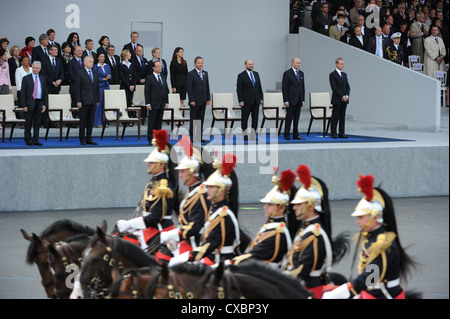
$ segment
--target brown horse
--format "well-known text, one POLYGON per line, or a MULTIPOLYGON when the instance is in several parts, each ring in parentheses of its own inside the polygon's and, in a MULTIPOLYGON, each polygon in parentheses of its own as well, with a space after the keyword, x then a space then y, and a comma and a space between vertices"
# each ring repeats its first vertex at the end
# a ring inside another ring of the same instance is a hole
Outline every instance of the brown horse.
POLYGON ((279 270, 273 268, 264 263, 257 261, 249 261, 236 266, 232 265, 226 268, 221 262, 215 270, 215 271, 207 273, 198 284, 197 290, 203 293, 195 297, 205 299, 308 299, 312 294, 302 286, 298 280, 284 274, 279 270))
POLYGON ((48 261, 50 266, 53 271, 54 285, 54 294, 56 298, 64 299, 68 299, 72 291, 69 284, 68 279, 69 275, 71 275, 72 271, 78 270, 81 265, 82 257, 81 259, 82 254, 89 242, 90 236, 85 234, 81 234, 70 238, 68 240, 55 243, 48 246, 50 254, 48 256, 48 261))
POLYGON ((54 287, 53 275, 51 272, 48 262, 48 245, 61 241, 78 234, 85 234, 92 235, 95 231, 90 228, 72 221, 66 219, 60 220, 53 223, 49 226, 38 236, 33 233, 30 235, 22 229, 20 230, 24 238, 30 242, 26 257, 26 262, 31 265, 35 263, 37 266, 42 279, 41 283, 43 285, 48 298, 54 297, 53 293, 54 287))
POLYGON ((83 255, 83 261, 81 265, 80 276, 79 280, 84 298, 103 298, 108 296, 110 286, 115 280, 119 278, 120 274, 129 269, 147 266, 158 267, 159 265, 154 258, 142 250, 136 245, 117 236, 106 235, 106 221, 103 221, 102 225, 97 228, 96 234, 93 235, 83 255))

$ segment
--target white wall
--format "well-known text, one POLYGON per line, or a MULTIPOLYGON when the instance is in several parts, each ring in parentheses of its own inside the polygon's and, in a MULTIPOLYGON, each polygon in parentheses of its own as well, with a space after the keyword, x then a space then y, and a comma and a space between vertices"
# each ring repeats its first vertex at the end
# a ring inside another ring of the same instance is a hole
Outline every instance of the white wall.
MULTIPOLYGON (((331 93, 329 82, 329 73, 335 69, 335 61, 337 57, 342 57, 345 62, 345 71, 348 75, 351 88, 350 101, 346 112, 355 120, 365 122, 388 124, 405 125, 411 130, 439 132, 440 128, 440 114, 441 108, 439 103, 440 85, 438 81, 426 76, 348 45, 304 28, 300 28, 299 35, 289 35, 287 56, 299 56, 302 61, 301 69, 305 72, 305 84, 307 92, 320 92, 327 91, 331 93)), ((304 105, 309 105, 309 99, 304 105)))
MULTIPOLYGON (((271 0, 168 0, 161 1, 149 0, 130 0, 126 1, 108 0, 24 0, 22 1, 9 1, 7 5, 2 0, 3 9, 7 8, 8 16, 3 12, 0 21, 0 37, 6 36, 10 41, 10 47, 15 44, 23 47, 25 38, 30 35, 36 38, 36 46, 40 34, 51 28, 55 29, 57 42, 63 43, 71 32, 79 33, 83 46, 85 39, 92 38, 97 49, 97 42, 102 35, 107 35, 116 47, 116 54, 129 40, 132 21, 143 22, 163 22, 162 56, 169 64, 174 48, 180 46, 184 48, 189 70, 193 69, 193 61, 197 54, 205 58, 204 69, 210 73, 210 83, 212 92, 235 92, 237 74, 243 70, 245 59, 252 58, 255 63, 255 70, 260 71, 263 89, 274 89, 276 81, 281 81, 282 73, 285 69, 286 41, 289 25, 289 1, 271 0), (66 19, 69 14, 64 11, 69 4, 76 4, 80 10, 80 29, 70 29, 66 28, 66 19)), ((145 56, 150 57, 151 53, 146 51, 145 56)))

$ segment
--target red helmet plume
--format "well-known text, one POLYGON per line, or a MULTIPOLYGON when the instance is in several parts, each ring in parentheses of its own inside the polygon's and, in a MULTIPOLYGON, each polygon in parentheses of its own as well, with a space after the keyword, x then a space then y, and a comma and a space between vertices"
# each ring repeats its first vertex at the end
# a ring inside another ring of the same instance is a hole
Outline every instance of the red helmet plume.
POLYGON ((360 180, 356 183, 359 188, 360 193, 361 191, 365 196, 367 201, 371 201, 373 197, 373 189, 374 177, 375 176, 371 175, 364 176, 359 174, 360 180))
POLYGON ((193 146, 191 142, 189 137, 187 135, 183 135, 181 139, 178 142, 178 144, 182 147, 185 154, 187 156, 190 158, 193 154, 193 146))
POLYGON ((296 176, 294 172, 293 171, 289 169, 281 172, 280 181, 280 183, 281 191, 285 192, 290 190, 293 186, 295 181, 296 176))
POLYGON ((236 165, 237 160, 236 155, 235 155, 231 153, 227 153, 223 155, 221 167, 221 173, 223 176, 227 176, 230 175, 236 165))
POLYGON ((306 165, 299 165, 296 171, 299 179, 306 189, 309 189, 311 184, 311 174, 308 166, 306 165))
POLYGON ((165 150, 166 145, 168 144, 169 140, 168 132, 165 130, 154 130, 153 133, 156 145, 161 152, 165 150))

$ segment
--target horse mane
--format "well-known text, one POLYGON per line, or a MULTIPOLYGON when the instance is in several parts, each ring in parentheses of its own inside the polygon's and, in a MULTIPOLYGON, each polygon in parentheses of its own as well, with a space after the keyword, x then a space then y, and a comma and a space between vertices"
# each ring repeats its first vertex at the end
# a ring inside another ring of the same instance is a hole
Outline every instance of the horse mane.
MULTIPOLYGON (((95 232, 95 230, 89 227, 67 219, 63 219, 54 222, 42 231, 39 237, 42 239, 43 238, 47 237, 63 230, 69 230, 75 233, 86 234, 92 236, 95 232)), ((35 261, 37 254, 37 244, 33 239, 29 245, 26 256, 26 264, 32 265, 35 261)))
POLYGON ((116 244, 115 248, 122 256, 135 262, 138 267, 143 267, 147 266, 152 267, 160 267, 160 264, 150 255, 144 251, 138 246, 135 244, 123 239, 119 237, 115 237, 116 239, 116 244))
POLYGON ((196 276, 203 276, 213 271, 214 270, 210 267, 204 264, 198 263, 181 263, 170 268, 170 270, 175 272, 178 273, 187 273, 196 276))
POLYGON ((76 242, 86 242, 90 240, 91 236, 90 236, 86 234, 78 234, 71 237, 66 240, 63 241, 67 243, 76 242))
POLYGON ((140 268, 133 268, 125 270, 125 272, 114 282, 113 283, 110 288, 110 297, 115 298, 119 295, 121 285, 122 281, 126 278, 126 275, 136 275, 141 278, 142 274, 150 273, 153 270, 149 267, 142 267, 140 268))

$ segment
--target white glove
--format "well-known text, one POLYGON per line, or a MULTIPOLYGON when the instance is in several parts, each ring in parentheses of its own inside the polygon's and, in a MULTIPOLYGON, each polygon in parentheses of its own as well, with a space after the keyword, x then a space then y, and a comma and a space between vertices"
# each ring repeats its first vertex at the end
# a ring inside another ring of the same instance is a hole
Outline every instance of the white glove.
POLYGON ((117 226, 119 230, 119 232, 124 232, 131 228, 131 225, 129 221, 125 220, 121 220, 117 221, 117 226))
POLYGON ((73 290, 71 294, 70 295, 70 299, 83 299, 83 293, 80 282, 79 280, 75 280, 75 282, 73 290))
POLYGON ((171 267, 188 261, 189 260, 190 252, 188 251, 176 256, 171 258, 168 264, 168 267, 171 267))
POLYGON ((179 229, 173 229, 169 231, 164 231, 160 233, 160 243, 163 244, 170 240, 178 242, 179 240, 180 242, 179 233, 179 229))
POLYGON ((348 283, 344 284, 331 291, 325 292, 323 293, 322 298, 323 299, 349 299, 351 295, 347 284, 348 283))

